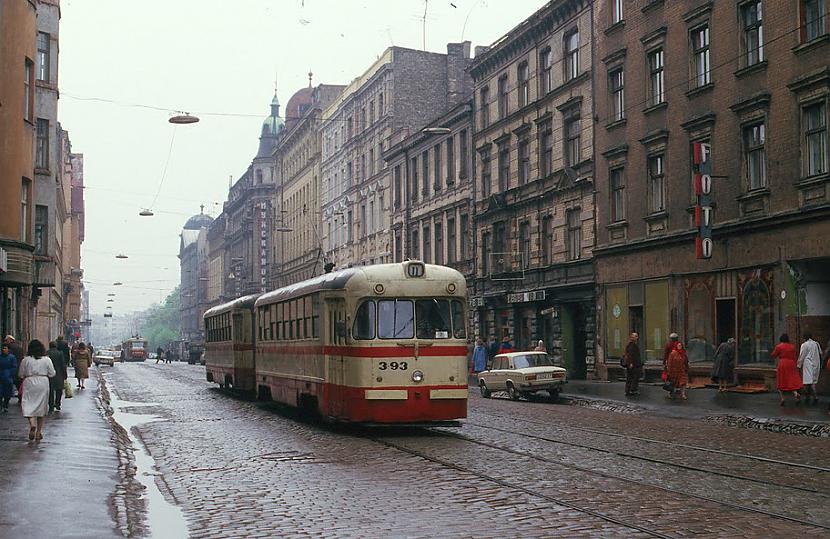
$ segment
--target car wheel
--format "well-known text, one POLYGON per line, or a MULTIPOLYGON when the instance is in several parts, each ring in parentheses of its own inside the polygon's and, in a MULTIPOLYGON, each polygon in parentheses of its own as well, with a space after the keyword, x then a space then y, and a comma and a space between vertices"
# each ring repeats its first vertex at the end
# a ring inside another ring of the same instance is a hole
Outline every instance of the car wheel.
POLYGON ((516 389, 512 383, 508 383, 507 388, 508 395, 511 400, 519 400, 521 395, 520 396, 520 392, 516 389))
POLYGON ((549 401, 553 403, 557 403, 559 400, 559 391, 560 390, 557 389, 553 390, 549 390, 549 401))
POLYGON ((479 387, 481 395, 484 398, 490 398, 491 394, 491 392, 484 381, 482 380, 480 383, 479 387))

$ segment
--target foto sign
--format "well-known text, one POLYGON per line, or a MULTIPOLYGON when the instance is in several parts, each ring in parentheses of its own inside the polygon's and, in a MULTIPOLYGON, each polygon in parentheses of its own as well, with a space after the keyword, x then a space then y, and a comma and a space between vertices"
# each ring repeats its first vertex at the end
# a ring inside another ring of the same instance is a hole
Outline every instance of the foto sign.
POLYGON ((695 224, 698 229, 698 235, 695 242, 696 248, 696 258, 701 259, 711 258, 713 250, 712 233, 712 178, 711 155, 711 144, 697 142, 693 144, 694 187, 697 203, 695 207, 695 224))

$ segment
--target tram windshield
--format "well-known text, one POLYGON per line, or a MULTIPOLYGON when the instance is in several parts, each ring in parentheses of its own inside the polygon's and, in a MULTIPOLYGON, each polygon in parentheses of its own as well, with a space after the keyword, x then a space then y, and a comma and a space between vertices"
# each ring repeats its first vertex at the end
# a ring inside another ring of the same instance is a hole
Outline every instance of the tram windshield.
POLYGON ((533 367, 554 366, 554 363, 548 354, 544 353, 539 353, 535 354, 532 354, 513 356, 514 368, 519 369, 533 367))
POLYGON ((433 339, 466 338, 462 303, 458 300, 451 300, 434 298, 413 300, 407 299, 397 299, 369 300, 362 303, 357 310, 352 332, 355 339, 366 340, 377 338, 384 339, 433 339))

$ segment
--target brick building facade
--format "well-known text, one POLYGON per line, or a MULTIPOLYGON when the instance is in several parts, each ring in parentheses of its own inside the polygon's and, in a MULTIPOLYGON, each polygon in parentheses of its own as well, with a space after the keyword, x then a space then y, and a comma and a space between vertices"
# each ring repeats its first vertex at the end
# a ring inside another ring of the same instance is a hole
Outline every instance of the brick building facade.
POLYGON ((661 370, 662 348, 669 333, 675 330, 687 345, 694 374, 708 375, 715 347, 730 336, 737 339, 737 376, 742 381, 774 378, 774 362, 769 356, 781 333, 788 331, 794 341, 808 328, 825 343, 830 335, 830 254, 826 239, 830 234, 830 198, 827 131, 830 85, 827 1, 747 1, 736 2, 654 1, 644 3, 625 1, 601 2, 597 19, 596 122, 597 247, 595 251, 598 287, 597 308, 602 325, 598 348, 603 373, 613 372, 631 330, 639 331, 649 376, 661 370), (696 189, 695 147, 706 149, 711 172, 711 193, 706 176, 696 189))
POLYGON ((568 0, 551 2, 496 42, 490 49, 477 54, 470 70, 475 82, 475 132, 473 140, 476 166, 475 192, 476 278, 470 294, 476 335, 500 339, 507 335, 518 349, 530 349, 536 340, 544 340, 548 351, 565 362, 572 377, 584 377, 593 368, 595 328, 593 266, 594 226, 592 58, 594 2, 568 0))

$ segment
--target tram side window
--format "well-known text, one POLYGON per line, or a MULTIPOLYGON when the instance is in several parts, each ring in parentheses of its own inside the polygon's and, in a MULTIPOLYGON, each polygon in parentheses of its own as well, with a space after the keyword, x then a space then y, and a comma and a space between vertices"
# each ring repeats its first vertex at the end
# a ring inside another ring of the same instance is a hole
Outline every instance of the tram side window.
POLYGON ((379 319, 378 330, 378 336, 382 339, 409 339, 414 337, 414 308, 412 300, 380 300, 378 303, 379 319))
POLYGON ((454 333, 453 334, 455 338, 459 339, 466 338, 466 327, 464 313, 464 307, 461 301, 457 300, 451 300, 452 314, 452 320, 454 333))
POLYGON ((269 314, 269 340, 273 341, 276 340, 277 315, 277 310, 275 304, 271 304, 268 306, 269 314))
POLYGON ((361 304, 357 311, 353 327, 353 338, 361 340, 370 340, 375 338, 376 307, 374 301, 369 300, 361 304))
POLYGON ((312 338, 319 338, 319 299, 316 295, 312 299, 311 318, 311 322, 312 338))

